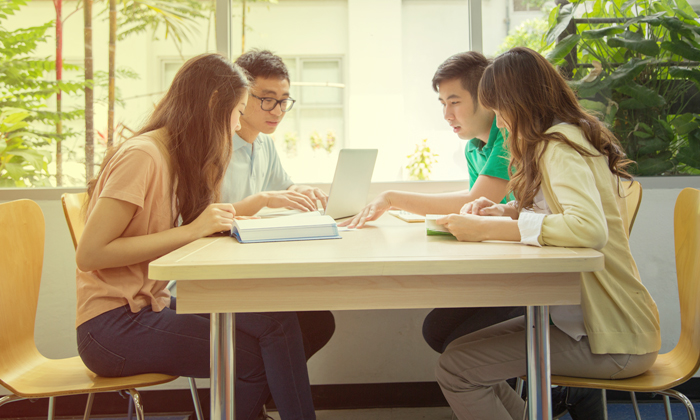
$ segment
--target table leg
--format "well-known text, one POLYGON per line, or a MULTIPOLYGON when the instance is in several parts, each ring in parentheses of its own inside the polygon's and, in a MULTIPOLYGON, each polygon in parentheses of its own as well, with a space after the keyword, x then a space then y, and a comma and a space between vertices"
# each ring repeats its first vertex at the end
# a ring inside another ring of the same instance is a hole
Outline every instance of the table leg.
POLYGON ((229 313, 213 313, 210 318, 210 391, 211 395, 210 406, 211 420, 235 420, 235 400, 234 396, 235 372, 235 314, 229 313))
POLYGON ((527 332, 527 367, 528 389, 528 419, 533 419, 552 420, 551 400, 550 354, 549 349, 549 306, 528 306, 526 314, 527 332))

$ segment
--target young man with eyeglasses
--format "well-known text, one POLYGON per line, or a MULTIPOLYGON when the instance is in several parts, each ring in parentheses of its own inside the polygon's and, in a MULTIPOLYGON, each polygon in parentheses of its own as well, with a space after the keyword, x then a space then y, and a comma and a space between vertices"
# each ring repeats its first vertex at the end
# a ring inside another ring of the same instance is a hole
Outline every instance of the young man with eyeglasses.
POLYGON ((305 211, 317 210, 317 199, 325 209, 328 197, 322 190, 308 186, 294 184, 282 166, 273 141, 270 135, 274 132, 286 113, 291 110, 295 102, 290 96, 290 81, 287 69, 281 58, 266 50, 251 50, 238 57, 235 63, 247 70, 254 80, 244 114, 240 117, 241 128, 233 138, 233 156, 222 184, 222 202, 232 202, 238 216, 253 215, 264 207, 279 208, 283 207, 305 211))
MULTIPOLYGON (((288 111, 292 109, 295 101, 290 95, 290 80, 287 68, 281 58, 266 50, 251 50, 238 57, 236 63, 247 71, 253 80, 244 114, 240 118, 241 129, 233 136, 233 155, 222 184, 221 202, 233 203, 237 215, 253 215, 265 206, 273 208, 286 207, 305 211, 316 210, 317 199, 325 209, 328 196, 318 188, 294 184, 282 166, 271 136, 288 111)), ((335 330, 334 317, 330 311, 297 312, 307 361, 329 341, 335 330)), ((262 412, 259 419, 269 418, 262 412)))

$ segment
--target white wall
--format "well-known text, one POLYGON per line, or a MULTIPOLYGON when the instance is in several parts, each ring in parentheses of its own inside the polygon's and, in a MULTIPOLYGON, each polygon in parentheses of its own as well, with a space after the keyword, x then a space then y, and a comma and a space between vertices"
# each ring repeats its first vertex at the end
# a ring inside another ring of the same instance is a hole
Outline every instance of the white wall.
MULTIPOLYGON (((421 333, 422 321, 428 310, 384 310, 380 311, 336 311, 337 332, 327 346, 309 361, 309 370, 312 383, 319 384, 431 381, 437 356, 423 341, 421 333)), ((659 189, 649 184, 655 180, 643 180, 644 189, 642 203, 631 237, 631 247, 643 280, 657 303, 660 311, 663 343, 661 352, 668 352, 676 343, 680 333, 679 314, 672 232, 673 220, 673 207, 677 196, 684 187, 700 188, 700 177, 692 178, 687 177, 676 180, 662 179, 668 188, 659 189)), ((74 324, 75 320, 75 274, 74 251, 58 199, 38 200, 47 221, 46 249, 36 329, 36 340, 39 350, 48 357, 57 358, 77 355, 74 324)), ((464 188, 464 183, 429 183, 385 184, 373 189, 374 192, 388 188, 438 192, 464 188)), ((21 191, 0 190, 0 203, 21 197, 21 191)), ((186 380, 181 379, 174 383, 162 385, 161 388, 187 388, 186 380)), ((208 380, 198 381, 199 386, 208 386, 208 380)))

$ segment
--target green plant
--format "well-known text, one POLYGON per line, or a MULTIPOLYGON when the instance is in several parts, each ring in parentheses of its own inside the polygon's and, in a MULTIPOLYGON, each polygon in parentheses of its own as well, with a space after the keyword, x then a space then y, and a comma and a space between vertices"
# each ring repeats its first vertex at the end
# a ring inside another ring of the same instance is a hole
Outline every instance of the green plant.
POLYGON ((536 18, 526 20, 508 34, 504 41, 499 47, 496 54, 500 54, 507 51, 512 48, 522 46, 532 49, 542 54, 548 53, 553 47, 552 45, 546 45, 544 36, 547 32, 549 28, 549 24, 547 18, 536 18))
POLYGON ((320 135, 317 131, 313 131, 310 136, 310 143, 312 150, 317 151, 315 150, 319 150, 324 147, 323 146, 323 141, 320 135))
POLYGON ((430 148, 427 144, 427 139, 423 139, 421 143, 417 144, 414 152, 407 156, 409 159, 409 163, 406 167, 409 171, 409 178, 415 180, 428 180, 431 172, 432 165, 437 162, 436 158, 438 154, 431 152, 430 148))
MULTIPOLYGON (((25 120, 32 116, 32 112, 17 108, 4 108, 0 113, 0 187, 50 186, 48 179, 48 165, 52 154, 48 151, 35 149, 28 140, 39 136, 26 130, 30 124, 25 120)), ((48 142, 51 138, 43 138, 48 142)))
POLYGON ((630 168, 635 175, 657 175, 687 173, 697 173, 700 168, 700 118, 689 106, 700 85, 700 71, 697 63, 700 59, 700 26, 697 15, 685 0, 597 0, 593 2, 581 1, 564 5, 552 11, 549 18, 551 28, 546 36, 546 44, 551 45, 560 40, 547 56, 551 62, 568 68, 572 75, 571 85, 577 92, 583 106, 599 114, 622 143, 628 157, 637 163, 630 168), (573 22, 576 28, 575 34, 564 32, 573 22))
POLYGON ((296 132, 286 132, 284 135, 284 141, 285 151, 288 157, 292 157, 296 156, 297 152, 297 148, 298 138, 296 132))
POLYGON ((326 135, 326 139, 323 145, 324 150, 326 150, 326 152, 330 154, 332 151, 336 143, 336 138, 335 134, 332 130, 328 130, 327 134, 326 135))
MULTIPOLYGON (((33 56, 35 51, 45 40, 47 30, 53 26, 53 22, 48 22, 42 25, 24 28, 12 31, 6 30, 3 23, 27 3, 23 0, 1 0, 0 5, 0 111, 21 109, 29 113, 23 117, 23 122, 27 124, 23 129, 32 135, 25 135, 22 141, 22 147, 34 150, 41 155, 51 142, 56 143, 80 133, 70 130, 55 131, 59 121, 80 119, 84 114, 82 109, 63 110, 56 112, 45 108, 48 99, 60 92, 70 95, 78 93, 86 85, 81 82, 70 82, 50 80, 50 72, 56 70, 56 62, 52 59, 33 56)), ((37 172, 31 177, 19 176, 20 172, 14 170, 1 174, 6 179, 17 181, 17 185, 25 185, 27 180, 31 179, 30 185, 48 185, 48 180, 40 180, 34 177, 48 177, 49 173, 37 172)), ((62 69, 78 69, 74 66, 64 65, 62 69)))

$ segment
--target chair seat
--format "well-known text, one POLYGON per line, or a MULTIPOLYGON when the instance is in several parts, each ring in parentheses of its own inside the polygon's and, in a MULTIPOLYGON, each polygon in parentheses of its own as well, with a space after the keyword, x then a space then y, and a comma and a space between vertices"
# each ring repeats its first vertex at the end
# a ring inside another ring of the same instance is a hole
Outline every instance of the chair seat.
POLYGON ((79 356, 62 359, 48 359, 41 357, 34 366, 21 372, 15 377, 10 371, 3 378, 2 385, 18 396, 26 398, 36 398, 76 394, 107 392, 155 385, 170 382, 179 377, 162 374, 146 374, 123 377, 102 377, 95 374, 86 367, 79 356))
POLYGON ((668 353, 658 355, 657 359, 650 369, 641 375, 630 378, 615 380, 597 379, 561 376, 553 375, 551 381, 553 385, 557 385, 584 388, 594 388, 621 391, 644 392, 653 392, 669 389, 684 382, 689 378, 688 374, 689 370, 688 366, 683 362, 684 358, 678 356, 678 352, 673 351, 668 353))

